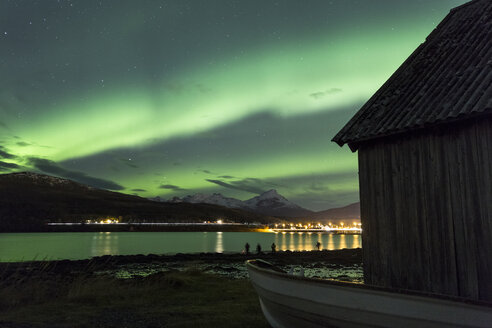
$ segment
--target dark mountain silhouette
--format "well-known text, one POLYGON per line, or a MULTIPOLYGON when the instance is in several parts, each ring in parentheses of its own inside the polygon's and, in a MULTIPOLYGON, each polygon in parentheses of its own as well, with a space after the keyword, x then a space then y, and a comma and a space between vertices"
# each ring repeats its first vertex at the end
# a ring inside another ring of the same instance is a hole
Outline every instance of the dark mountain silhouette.
POLYGON ((311 215, 313 212, 291 202, 284 197, 282 195, 278 194, 276 190, 272 189, 261 194, 257 196, 245 201, 245 204, 250 208, 256 213, 260 213, 265 215, 269 215, 287 217, 302 217, 311 215))
POLYGON ((269 222, 271 218, 242 210, 209 204, 171 203, 160 203, 139 197, 95 188, 69 180, 41 174, 25 172, 0 175, 0 231, 22 231, 37 230, 47 222, 82 222, 88 219, 96 219, 104 217, 121 217, 122 222, 143 222, 147 221, 160 222, 186 222, 221 219, 239 222, 269 222))
POLYGON ((342 207, 329 209, 317 212, 311 211, 300 206, 288 200, 277 192, 276 190, 272 189, 250 199, 243 201, 237 199, 224 196, 218 192, 210 195, 202 194, 189 195, 182 198, 174 197, 170 200, 166 200, 159 197, 152 198, 151 200, 158 202, 178 203, 211 204, 219 205, 231 208, 236 208, 245 210, 259 214, 283 218, 286 220, 293 219, 304 221, 320 221, 324 223, 330 222, 335 223, 351 221, 360 221, 360 203, 358 202, 342 207))
MULTIPOLYGON (((311 215, 314 213, 291 202, 277 192, 276 190, 272 189, 250 199, 243 201, 233 198, 226 197, 219 193, 215 193, 210 195, 201 194, 189 195, 183 198, 175 197, 168 201, 167 202, 174 203, 198 203, 219 205, 231 208, 237 208, 263 215, 288 218, 306 217, 311 215)), ((161 197, 157 197, 150 200, 166 202, 167 201, 160 198, 161 197)))
POLYGON ((329 221, 333 223, 337 223, 341 221, 353 220, 354 221, 360 221, 360 201, 343 207, 335 208, 330 209, 314 213, 311 217, 315 220, 324 222, 325 223, 329 221))

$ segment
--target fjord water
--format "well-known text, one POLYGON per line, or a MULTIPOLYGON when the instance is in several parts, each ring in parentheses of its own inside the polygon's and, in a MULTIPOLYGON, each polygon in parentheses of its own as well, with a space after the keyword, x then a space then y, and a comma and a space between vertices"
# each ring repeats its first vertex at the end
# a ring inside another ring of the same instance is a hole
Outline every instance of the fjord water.
POLYGON ((361 247, 361 235, 341 235, 321 233, 278 233, 256 232, 98 232, 94 233, 82 232, 74 233, 0 233, 0 262, 23 261, 37 260, 82 259, 105 255, 165 254, 212 252, 239 252, 243 251, 245 243, 250 243, 250 251, 255 252, 258 242, 264 251, 269 251, 272 243, 277 244, 277 250, 289 250, 293 251, 314 250, 318 241, 321 243, 321 249, 333 250, 347 248, 356 248, 361 247))

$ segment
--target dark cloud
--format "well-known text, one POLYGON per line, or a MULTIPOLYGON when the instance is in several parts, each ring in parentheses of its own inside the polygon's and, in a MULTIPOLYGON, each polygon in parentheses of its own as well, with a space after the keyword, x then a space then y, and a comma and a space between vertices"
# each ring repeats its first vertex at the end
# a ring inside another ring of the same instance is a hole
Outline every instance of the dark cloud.
POLYGON ((198 170, 201 172, 208 174, 212 174, 212 172, 208 170, 198 170))
POLYGON ((80 183, 86 184, 95 187, 104 189, 115 190, 122 190, 126 188, 112 181, 107 180, 93 177, 89 176, 82 172, 73 171, 67 170, 61 167, 56 163, 50 160, 43 159, 39 158, 32 157, 28 158, 28 163, 37 169, 45 173, 47 173, 74 180, 80 183))
POLYGON ((326 96, 333 94, 342 92, 343 90, 339 88, 333 88, 326 90, 313 93, 312 92, 309 96, 315 99, 319 99, 326 96))
POLYGON ((32 144, 25 142, 22 141, 15 143, 19 146, 23 147, 31 145, 32 144))
POLYGON ((317 181, 312 181, 309 185, 309 189, 313 191, 322 191, 326 190, 325 186, 317 181))
MULTIPOLYGON (((232 189, 243 190, 244 192, 244 189, 239 188, 233 185, 220 180, 206 179, 206 181, 210 182, 223 187, 232 189)), ((248 191, 250 190, 245 190, 248 191)))
POLYGON ((160 185, 159 188, 162 189, 166 189, 176 191, 183 191, 187 190, 179 187, 179 186, 168 184, 163 184, 165 185, 160 185))
POLYGON ((227 179, 234 179, 235 177, 228 175, 221 175, 223 176, 218 176, 218 178, 227 179))
POLYGON ((213 179, 206 179, 206 181, 216 184, 223 187, 238 190, 245 191, 257 194, 260 194, 267 190, 272 188, 265 187, 265 183, 262 180, 253 178, 246 178, 246 179, 229 182, 225 182, 221 180, 213 179))
POLYGON ((12 169, 16 169, 20 168, 20 166, 14 163, 11 163, 0 161, 0 171, 7 171, 12 169))
POLYGON ((144 189, 137 188, 135 189, 131 189, 131 191, 138 192, 146 192, 146 190, 144 189))
POLYGON ((10 159, 16 158, 16 156, 0 149, 0 156, 1 158, 10 159))
POLYGON ((6 148, 2 146, 0 146, 0 157, 3 158, 8 159, 12 159, 17 158, 17 156, 12 154, 8 152, 6 148))

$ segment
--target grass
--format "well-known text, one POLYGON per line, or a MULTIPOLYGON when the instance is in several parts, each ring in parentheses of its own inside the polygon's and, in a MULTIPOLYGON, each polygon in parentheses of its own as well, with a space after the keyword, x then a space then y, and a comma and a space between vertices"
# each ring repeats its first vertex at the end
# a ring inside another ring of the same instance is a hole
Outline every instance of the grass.
POLYGON ((71 274, 62 274, 46 270, 32 272, 0 272, 0 327, 40 327, 168 327, 269 327, 261 311, 256 293, 248 280, 226 278, 203 273, 195 270, 160 273, 141 278, 119 279, 109 276, 99 276, 85 273, 71 274))
POLYGON ((266 253, 259 255, 229 254, 194 254, 158 255, 106 256, 76 261, 41 261, 10 263, 0 263, 0 327, 4 328, 111 327, 123 328, 130 327, 269 327, 261 311, 256 293, 248 279, 234 279, 200 272, 192 263, 205 263, 219 267, 224 264, 241 263, 250 258, 262 258, 280 265, 303 265, 321 262, 343 267, 361 263, 361 249, 352 250, 266 253), (170 270, 178 263, 182 264, 180 268, 190 268, 186 271, 167 271, 147 276, 128 279, 115 279, 114 272, 129 266, 140 265, 144 268, 152 263, 170 270))

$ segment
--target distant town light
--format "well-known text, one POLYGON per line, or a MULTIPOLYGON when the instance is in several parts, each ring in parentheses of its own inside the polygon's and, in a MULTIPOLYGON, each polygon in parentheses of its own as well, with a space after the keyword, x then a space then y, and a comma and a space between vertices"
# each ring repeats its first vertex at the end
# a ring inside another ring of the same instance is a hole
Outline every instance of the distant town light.
POLYGON ((346 234, 345 233, 355 234, 359 234, 362 232, 361 223, 352 220, 352 224, 349 220, 349 222, 340 222, 336 224, 332 224, 331 222, 327 225, 320 223, 309 223, 301 224, 289 223, 290 227, 285 228, 285 224, 271 224, 269 232, 282 232, 284 235, 287 231, 292 234, 295 233, 302 234, 305 232, 311 234, 314 232, 325 232, 332 233, 330 232, 346 234))

